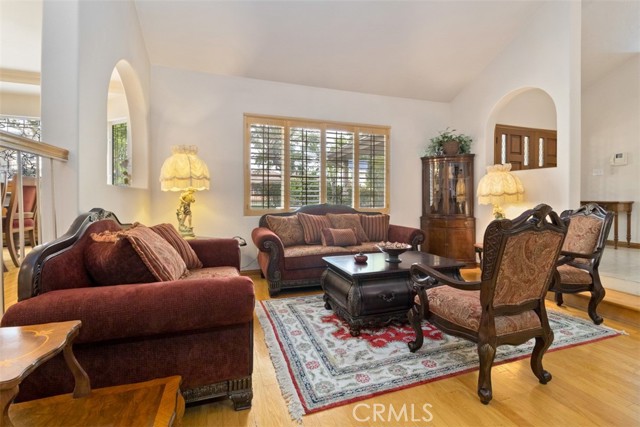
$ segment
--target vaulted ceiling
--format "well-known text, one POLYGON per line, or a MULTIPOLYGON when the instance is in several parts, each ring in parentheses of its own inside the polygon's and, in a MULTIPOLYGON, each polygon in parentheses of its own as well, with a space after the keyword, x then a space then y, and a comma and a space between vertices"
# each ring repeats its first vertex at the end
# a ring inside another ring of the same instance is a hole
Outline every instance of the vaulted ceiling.
POLYGON ((484 69, 498 53, 506 47, 542 3, 537 1, 499 2, 493 1, 365 2, 335 1, 315 2, 311 1, 171 2, 137 0, 136 5, 151 63, 219 74, 392 96, 448 102, 484 69))
MULTIPOLYGON (((543 4, 541 0, 495 1, 296 1, 134 0, 151 64, 204 72, 343 90, 444 102, 450 101, 490 63, 524 28, 543 4)), ((640 1, 583 0, 582 5, 582 39, 583 85, 589 84, 640 51, 640 1)), ((6 69, 39 72, 40 62, 41 0, 1 0, 2 38, 0 66, 4 77, 6 69)), ((0 89, 6 90, 7 84, 3 82, 0 89)))

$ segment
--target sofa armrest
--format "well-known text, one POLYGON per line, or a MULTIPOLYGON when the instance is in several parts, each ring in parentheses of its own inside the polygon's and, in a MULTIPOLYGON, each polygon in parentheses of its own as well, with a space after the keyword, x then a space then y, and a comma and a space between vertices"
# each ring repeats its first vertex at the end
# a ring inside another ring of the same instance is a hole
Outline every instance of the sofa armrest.
POLYGON ((241 257, 239 244, 237 240, 232 238, 200 238, 198 239, 190 239, 188 242, 194 250, 196 254, 203 264, 204 267, 233 266, 238 270, 240 270, 241 257))
POLYGON ((248 323, 252 321, 255 301, 254 286, 250 278, 242 276, 186 280, 140 284, 66 289, 48 292, 12 305, 1 318, 1 326, 16 326, 73 320, 82 320, 82 327, 75 343, 86 343, 181 333, 206 330, 229 325, 248 323))
POLYGON ((388 240, 394 242, 403 242, 412 245, 412 250, 419 250, 419 245, 423 243, 425 238, 423 230, 417 228, 404 226, 390 224, 388 232, 388 240))
POLYGON ((272 231, 268 228, 264 227, 256 227, 252 232, 252 239, 255 245, 259 251, 266 252, 271 252, 276 251, 280 253, 284 253, 284 246, 280 238, 272 231))

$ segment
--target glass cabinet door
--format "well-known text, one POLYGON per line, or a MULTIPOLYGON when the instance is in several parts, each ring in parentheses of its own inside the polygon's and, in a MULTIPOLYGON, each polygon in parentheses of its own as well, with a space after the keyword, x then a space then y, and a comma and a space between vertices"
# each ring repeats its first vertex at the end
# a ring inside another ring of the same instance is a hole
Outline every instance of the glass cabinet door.
POLYGON ((469 215, 470 210, 471 196, 473 192, 469 166, 468 162, 447 162, 448 184, 449 193, 448 206, 447 214, 455 214, 469 215))
POLYGON ((446 190, 445 175, 445 165, 442 163, 436 162, 438 163, 430 163, 429 168, 429 179, 430 184, 429 193, 429 205, 426 211, 433 214, 444 213, 446 208, 444 205, 445 200, 444 199, 446 190))

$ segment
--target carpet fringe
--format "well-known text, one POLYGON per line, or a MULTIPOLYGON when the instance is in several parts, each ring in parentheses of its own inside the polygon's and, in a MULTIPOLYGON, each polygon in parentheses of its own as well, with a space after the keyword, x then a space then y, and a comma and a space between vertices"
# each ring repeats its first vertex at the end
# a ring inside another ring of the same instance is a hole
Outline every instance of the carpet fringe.
POLYGON ((265 340, 273 365, 275 369, 276 377, 284 399, 287 404, 290 415, 298 424, 302 424, 302 417, 305 413, 304 409, 300 401, 290 376, 288 367, 281 350, 272 326, 260 302, 256 307, 256 313, 265 335, 265 340))

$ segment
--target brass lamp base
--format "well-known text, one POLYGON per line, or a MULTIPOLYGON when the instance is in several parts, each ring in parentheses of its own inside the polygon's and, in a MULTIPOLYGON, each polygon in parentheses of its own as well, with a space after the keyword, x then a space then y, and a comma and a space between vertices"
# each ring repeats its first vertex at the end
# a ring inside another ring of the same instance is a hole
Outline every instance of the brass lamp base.
POLYGON ((493 213, 494 217, 496 220, 505 219, 505 215, 503 210, 500 206, 496 205, 493 205, 493 213))
POLYGON ((181 194, 178 207, 176 213, 179 226, 178 230, 184 238, 195 237, 192 224, 192 218, 191 203, 195 203, 194 189, 190 188, 181 194))

